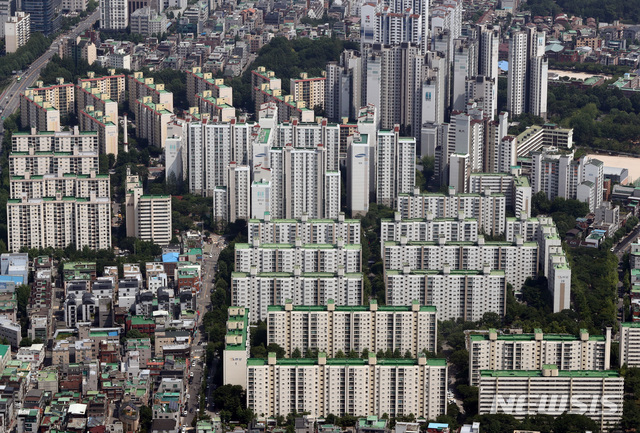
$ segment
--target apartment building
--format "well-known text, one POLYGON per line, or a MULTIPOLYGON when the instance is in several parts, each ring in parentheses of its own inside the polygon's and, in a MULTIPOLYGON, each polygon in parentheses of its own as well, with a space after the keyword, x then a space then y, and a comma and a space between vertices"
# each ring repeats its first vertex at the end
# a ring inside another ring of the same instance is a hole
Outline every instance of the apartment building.
POLYGON ((208 116, 209 119, 217 119, 223 122, 227 122, 235 118, 235 108, 227 103, 225 98, 219 98, 212 96, 213 94, 211 90, 206 90, 196 95, 196 100, 194 105, 198 108, 202 116, 208 116))
POLYGON ((340 351, 345 354, 354 351, 359 354, 366 349, 372 353, 399 350, 401 354, 411 353, 411 357, 417 357, 425 352, 437 352, 437 315, 436 308, 431 306, 420 306, 416 300, 410 306, 402 307, 378 306, 376 301, 372 300, 368 306, 336 306, 332 300, 325 306, 294 306, 290 301, 281 306, 269 306, 267 322, 267 342, 277 344, 284 349, 288 358, 297 348, 304 356, 309 349, 326 353, 331 359, 340 351))
POLYGON ((223 220, 232 223, 240 219, 245 221, 249 219, 251 207, 250 186, 251 180, 250 167, 247 165, 239 165, 232 161, 227 168, 227 180, 224 186, 216 187, 216 191, 214 194, 214 218, 223 220), (222 201, 217 193, 218 189, 222 189, 222 201))
POLYGON ((149 145, 164 148, 168 135, 167 131, 168 125, 173 116, 172 111, 167 108, 163 103, 154 103, 151 96, 146 96, 135 101, 136 119, 137 127, 136 132, 138 137, 148 140, 149 145))
POLYGON ((14 133, 12 137, 12 146, 9 165, 11 176, 20 176, 28 172, 32 175, 42 175, 55 173, 60 175, 69 173, 84 174, 88 175, 98 170, 98 137, 96 132, 79 132, 77 128, 73 131, 57 132, 37 132, 33 128, 31 133, 23 132, 14 133))
POLYGON ((307 72, 302 72, 299 78, 290 78, 290 92, 294 100, 299 101, 304 101, 307 107, 313 109, 317 106, 324 108, 325 87, 326 77, 324 71, 320 77, 310 77, 307 72))
POLYGON ((58 77, 55 84, 48 85, 44 85, 43 81, 36 81, 35 86, 25 89, 21 100, 28 98, 34 98, 38 96, 42 97, 42 101, 50 102, 51 106, 60 111, 60 116, 65 116, 71 113, 75 112, 76 95, 74 83, 65 83, 63 78, 58 77))
POLYGON ((108 69, 108 75, 104 76, 96 76, 95 72, 91 71, 87 72, 87 77, 78 79, 77 87, 85 88, 85 83, 90 83, 89 87, 98 89, 100 94, 107 94, 109 99, 119 103, 124 102, 126 93, 126 76, 123 74, 116 74, 114 69, 108 69))
POLYGON ((570 308, 571 280, 571 270, 562 247, 562 243, 552 218, 543 216, 535 218, 527 218, 523 215, 518 218, 507 218, 505 232, 506 240, 511 243, 520 235, 525 242, 535 241, 538 245, 539 270, 548 278, 548 289, 553 296, 554 313, 570 308))
POLYGON ((231 282, 231 304, 251 309, 251 321, 265 320, 268 316, 268 305, 283 305, 287 299, 291 299, 294 305, 326 305, 332 298, 337 305, 361 305, 363 298, 363 278, 362 273, 346 273, 342 267, 336 273, 322 272, 303 272, 297 267, 293 273, 283 272, 265 272, 259 273, 254 266, 249 273, 239 272, 233 272, 231 282))
POLYGON ((531 183, 533 195, 543 190, 550 201, 558 197, 569 199, 576 199, 588 203, 590 211, 594 212, 601 204, 603 200, 604 164, 599 160, 585 156, 575 161, 573 150, 567 153, 559 152, 555 149, 546 149, 539 152, 532 152, 531 183))
POLYGON ((44 101, 42 96, 35 95, 27 90, 20 94, 21 128, 35 128, 40 131, 60 131, 61 127, 60 118, 60 111, 53 107, 50 102, 44 101))
POLYGON ((118 122, 118 103, 115 101, 110 99, 110 95, 107 93, 101 93, 100 87, 91 87, 92 83, 85 81, 76 90, 76 103, 77 113, 87 109, 85 107, 92 106, 96 110, 102 112, 104 117, 115 124, 118 122))
POLYGON ((117 115, 114 123, 110 118, 105 116, 103 111, 96 110, 94 106, 88 105, 83 110, 78 112, 78 118, 81 131, 94 131, 98 132, 99 153, 104 154, 113 154, 117 159, 118 151, 118 136, 117 115))
POLYGON ((278 123, 274 129, 275 137, 275 142, 274 147, 286 147, 289 145, 294 148, 316 149, 320 144, 324 148, 325 158, 325 166, 327 171, 336 171, 340 169, 340 142, 341 138, 339 125, 335 123, 331 123, 323 118, 316 122, 302 122, 295 118, 293 119, 278 123))
POLYGON ((187 86, 187 99, 190 106, 196 106, 196 95, 206 91, 211 91, 211 97, 216 98, 223 98, 228 106, 233 106, 233 101, 232 88, 224 84, 224 79, 214 78, 212 72, 202 72, 201 67, 194 67, 186 72, 187 86))
POLYGON ((376 202, 393 208, 396 203, 396 199, 400 194, 413 192, 415 185, 415 178, 416 142, 414 137, 400 137, 399 130, 399 125, 394 125, 393 129, 388 131, 380 130, 377 135, 376 176, 376 202))
POLYGON ((518 116, 524 113, 528 113, 545 118, 547 114, 548 61, 545 52, 546 37, 545 32, 534 27, 528 27, 524 29, 513 32, 509 41, 509 65, 516 65, 508 71, 507 103, 511 116, 518 116))
POLYGON ((362 74, 362 105, 373 104, 378 111, 379 126, 384 130, 393 130, 396 125, 402 126, 412 136, 418 136, 422 122, 422 107, 423 83, 426 79, 425 72, 430 69, 425 67, 425 53, 417 43, 407 42, 390 45, 383 43, 361 44, 362 74))
POLYGON ((316 359, 276 359, 275 354, 270 354, 268 359, 248 359, 247 364, 247 406, 259 416, 271 417, 285 414, 306 412, 313 417, 327 416, 330 412, 355 415, 387 413, 391 416, 412 415, 432 419, 446 412, 447 365, 445 359, 377 359, 371 352, 368 359, 328 359, 324 353, 316 359))
POLYGON ((188 122, 186 128, 186 140, 188 151, 188 163, 189 189, 191 193, 212 197, 214 189, 218 186, 228 186, 228 172, 230 163, 234 162, 239 165, 251 165, 250 156, 252 152, 252 145, 254 138, 258 136, 258 128, 256 124, 247 122, 242 119, 231 118, 229 122, 188 122))
POLYGON ((348 177, 347 182, 347 194, 348 206, 351 211, 351 216, 365 216, 369 208, 370 173, 373 168, 373 159, 370 154, 371 150, 369 142, 368 135, 364 134, 353 140, 348 147, 348 154, 347 158, 348 168, 347 173, 348 177))
POLYGON ((360 244, 347 244, 340 238, 336 244, 303 244, 299 238, 294 244, 279 243, 271 244, 262 244, 255 238, 252 244, 244 243, 235 245, 235 270, 241 272, 250 272, 252 267, 256 267, 258 272, 293 272, 297 267, 303 272, 337 272, 339 268, 343 268, 347 273, 362 271, 362 253, 360 244))
POLYGON ((517 151, 517 156, 527 156, 533 152, 540 151, 546 147, 554 147, 563 150, 570 150, 573 146, 573 129, 569 128, 562 128, 554 124, 548 123, 543 125, 532 125, 516 137, 517 151))
POLYGON ((89 197, 92 192, 98 197, 109 197, 110 181, 109 175, 92 173, 88 175, 80 174, 66 174, 59 176, 56 174, 49 174, 32 176, 28 172, 20 176, 11 176, 10 181, 9 199, 21 199, 23 196, 29 199, 36 198, 53 197, 59 191, 66 197, 89 197))
POLYGON ((15 133, 12 138, 12 151, 9 157, 11 199, 7 205, 8 220, 11 225, 9 232, 9 243, 12 251, 18 251, 23 245, 32 248, 64 248, 74 242, 77 248, 88 246, 95 249, 111 248, 109 184, 108 176, 98 176, 98 137, 96 132, 79 132, 77 128, 70 132, 15 133))
POLYGON ((351 50, 345 50, 342 54, 339 62, 328 62, 326 66, 325 77, 325 103, 324 108, 328 118, 332 121, 339 121, 346 117, 357 118, 358 111, 362 106, 362 65, 359 51, 351 50))
POLYGON ((484 237, 480 236, 476 242, 461 242, 449 243, 443 238, 439 238, 437 242, 409 242, 406 237, 401 237, 400 242, 387 241, 382 244, 382 253, 385 269, 401 269, 408 266, 410 270, 443 270, 447 265, 456 270, 481 270, 487 265, 493 270, 501 270, 505 272, 506 280, 518 293, 528 277, 535 278, 538 274, 538 244, 534 242, 524 242, 522 237, 518 237, 514 243, 485 241, 484 237))
POLYGON ((640 366, 640 322, 624 322, 620 324, 619 361, 621 366, 624 365, 633 368, 640 366))
POLYGON ((469 187, 467 192, 477 194, 487 191, 493 194, 503 194, 506 199, 506 204, 507 208, 512 209, 515 215, 519 215, 522 213, 528 217, 531 215, 531 208, 532 190, 528 177, 504 173, 495 173, 471 173, 469 179, 469 187))
POLYGON ((113 30, 125 30, 129 25, 129 15, 128 0, 100 0, 100 26, 102 29, 113 30))
POLYGON ((504 271, 492 270, 487 265, 481 271, 465 270, 452 270, 450 266, 444 266, 441 271, 431 270, 410 270, 407 266, 402 270, 386 270, 386 305, 399 306, 408 305, 414 300, 419 300, 421 305, 432 305, 436 307, 440 320, 454 320, 460 318, 473 321, 480 320, 486 312, 494 312, 500 316, 504 316, 506 305, 506 280, 504 271))
POLYGON ((94 139, 96 146, 96 150, 92 151, 83 151, 75 147, 70 151, 36 151, 32 148, 28 152, 16 151, 11 152, 9 159, 9 169, 12 176, 18 175, 23 175, 28 172, 33 176, 38 175, 54 174, 61 176, 68 173, 87 174, 98 171, 97 133, 90 131, 80 133, 85 134, 94 139))
POLYGON ((153 77, 146 77, 145 79, 143 72, 137 71, 127 76, 128 81, 129 101, 136 101, 144 98, 147 96, 151 96, 151 102, 155 104, 163 104, 165 109, 173 113, 173 93, 166 90, 163 83, 155 83, 153 77))
POLYGON ((295 118, 302 122, 312 122, 314 119, 314 114, 313 107, 308 107, 304 101, 294 99, 293 95, 286 95, 282 93, 281 79, 275 77, 275 73, 267 70, 261 66, 252 71, 252 96, 255 103, 255 113, 259 112, 265 103, 273 103, 277 108, 277 118, 280 123, 288 121, 295 118))
POLYGON ((137 175, 131 175, 130 170, 128 168, 126 182, 126 206, 127 236, 134 237, 160 245, 165 246, 169 244, 173 236, 172 225, 172 204, 170 195, 144 195, 141 181, 137 175))
POLYGON ((8 248, 12 251, 17 252, 24 246, 31 248, 65 248, 73 242, 77 248, 107 249, 111 248, 111 213, 109 197, 96 197, 93 192, 89 198, 71 197, 64 197, 59 193, 53 197, 12 199, 8 200, 7 208, 9 231, 8 248))
POLYGON ((130 20, 131 32, 150 37, 154 35, 161 35, 162 33, 166 33, 169 22, 165 14, 161 13, 147 6, 134 10, 134 12, 130 15, 130 20))
POLYGON ((249 359, 250 349, 249 319, 250 313, 248 308, 244 308, 232 306, 228 308, 227 331, 225 338, 225 346, 223 352, 223 384, 239 385, 246 389, 247 383, 247 359, 249 359))
POLYGON ((525 371, 504 370, 500 371, 481 371, 479 383, 479 414, 504 413, 512 415, 519 420, 541 414, 557 416, 567 412, 581 414, 590 418, 605 430, 615 427, 622 417, 624 389, 624 378, 615 370, 592 371, 588 370, 567 371, 558 369, 557 365, 546 365, 542 369, 525 371))
POLYGON ((435 218, 458 218, 461 213, 463 218, 472 218, 478 220, 479 230, 493 236, 499 235, 504 232, 506 217, 506 197, 502 194, 494 194, 486 192, 479 194, 456 193, 455 189, 450 187, 447 194, 433 193, 421 193, 417 190, 409 193, 399 194, 397 207, 402 219, 425 218, 430 214, 435 218))
POLYGON ((31 23, 30 14, 24 12, 16 11, 15 16, 9 16, 4 23, 5 49, 6 53, 13 53, 26 44, 29 40, 31 23))
POLYGON ((404 238, 409 242, 440 242, 443 240, 449 242, 476 242, 478 239, 478 220, 470 218, 463 218, 460 212, 456 218, 433 218, 433 214, 428 213, 426 218, 401 219, 399 212, 395 212, 393 219, 389 218, 385 218, 381 219, 381 242, 399 242, 404 238))
POLYGON ((302 148, 294 148, 290 144, 285 147, 271 148, 269 152, 271 182, 270 201, 270 213, 276 218, 296 219, 306 214, 311 218, 322 218, 333 219, 337 218, 340 211, 340 172, 327 169, 327 156, 325 148, 321 145, 314 149, 302 148))
POLYGON ((272 219, 270 213, 265 213, 264 219, 253 219, 248 221, 248 243, 252 244, 255 240, 259 240, 260 244, 295 244, 298 237, 303 245, 312 244, 337 244, 341 238, 346 244, 360 244, 361 232, 360 219, 346 219, 344 214, 340 213, 337 219, 332 220, 322 219, 311 219, 305 214, 299 219, 294 220, 282 219, 272 219))
POLYGON ((605 335, 591 335, 583 328, 578 336, 566 334, 545 334, 538 328, 531 334, 502 334, 493 329, 488 332, 468 334, 466 343, 469 353, 469 383, 473 386, 478 386, 482 370, 541 370, 544 365, 553 364, 558 366, 562 370, 610 370, 611 328, 607 328, 605 335))

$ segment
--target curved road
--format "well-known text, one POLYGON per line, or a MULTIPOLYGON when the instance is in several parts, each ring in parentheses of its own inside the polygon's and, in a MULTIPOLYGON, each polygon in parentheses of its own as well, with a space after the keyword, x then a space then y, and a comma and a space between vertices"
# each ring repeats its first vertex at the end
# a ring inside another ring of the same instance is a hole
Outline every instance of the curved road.
MULTIPOLYGON (((0 112, 3 118, 6 118, 19 108, 19 96, 26 88, 31 87, 40 75, 41 70, 58 51, 58 47, 64 37, 69 36, 76 36, 83 32, 94 24, 100 17, 99 7, 92 15, 87 16, 84 20, 77 24, 75 28, 68 32, 57 37, 47 52, 33 62, 22 74, 22 79, 18 82, 15 77, 10 86, 1 93, 0 98, 0 112)), ((0 142, 1 144, 4 132, 3 122, 0 122, 0 142)))

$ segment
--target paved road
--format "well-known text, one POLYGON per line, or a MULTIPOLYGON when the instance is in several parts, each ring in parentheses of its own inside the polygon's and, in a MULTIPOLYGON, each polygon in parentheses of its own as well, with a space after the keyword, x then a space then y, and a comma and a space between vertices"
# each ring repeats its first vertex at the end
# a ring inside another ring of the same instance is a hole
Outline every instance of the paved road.
MULTIPOLYGON (((52 44, 49 50, 36 60, 23 72, 21 81, 17 81, 17 77, 14 77, 11 84, 0 96, 0 112, 3 117, 7 117, 19 108, 19 96, 27 87, 31 87, 39 77, 41 70, 58 51, 58 47, 64 37, 72 35, 76 36, 83 32, 93 25, 100 17, 99 7, 93 14, 88 16, 73 29, 65 34, 60 35, 52 44)), ((0 122, 0 144, 4 131, 2 122, 0 122)))
POLYGON ((207 311, 207 307, 210 302, 210 291, 213 287, 212 280, 215 274, 215 268, 222 246, 222 242, 220 248, 215 245, 206 245, 203 252, 202 277, 202 288, 197 301, 197 308, 200 313, 200 317, 197 334, 193 341, 191 358, 193 363, 192 371, 194 375, 193 379, 188 386, 188 391, 189 397, 187 404, 188 412, 186 416, 182 417, 182 425, 187 427, 191 425, 193 419, 199 409, 199 403, 198 398, 203 380, 211 381, 214 375, 210 370, 208 378, 203 377, 203 362, 205 353, 206 341, 206 336, 203 335, 204 329, 202 325, 202 318, 207 311))

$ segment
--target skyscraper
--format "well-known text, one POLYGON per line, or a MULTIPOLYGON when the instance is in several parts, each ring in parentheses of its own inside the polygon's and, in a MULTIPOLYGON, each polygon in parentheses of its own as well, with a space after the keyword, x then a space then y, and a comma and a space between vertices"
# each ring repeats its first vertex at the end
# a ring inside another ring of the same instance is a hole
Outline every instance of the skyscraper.
POLYGON ((519 30, 512 33, 509 43, 508 99, 508 107, 512 118, 526 112, 545 118, 547 111, 547 93, 548 61, 545 55, 545 33, 533 27, 529 27, 525 30, 519 30))
POLYGON ((56 0, 22 0, 21 5, 22 12, 23 11, 30 14, 31 24, 31 33, 40 32, 47 36, 57 31, 60 27, 62 16, 60 13, 56 17, 55 10, 57 4, 56 0))
POLYGON ((525 110, 526 92, 527 88, 526 84, 527 68, 527 36, 525 32, 521 31, 517 31, 512 34, 509 40, 509 59, 507 99, 507 104, 508 110, 512 117, 517 117, 527 110, 525 110))

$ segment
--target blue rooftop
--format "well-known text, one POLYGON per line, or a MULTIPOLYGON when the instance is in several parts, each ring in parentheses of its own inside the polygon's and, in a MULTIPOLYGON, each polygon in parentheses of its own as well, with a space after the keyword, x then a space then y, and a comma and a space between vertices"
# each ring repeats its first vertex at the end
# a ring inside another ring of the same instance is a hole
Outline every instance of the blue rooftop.
POLYGON ((171 263, 178 262, 179 254, 180 253, 171 252, 162 255, 162 261, 165 263, 171 263))
POLYGON ((14 282, 17 286, 23 284, 23 277, 21 276, 13 275, 0 275, 0 283, 14 282))

